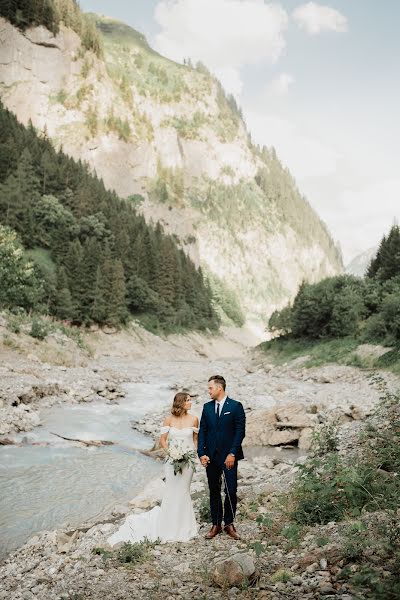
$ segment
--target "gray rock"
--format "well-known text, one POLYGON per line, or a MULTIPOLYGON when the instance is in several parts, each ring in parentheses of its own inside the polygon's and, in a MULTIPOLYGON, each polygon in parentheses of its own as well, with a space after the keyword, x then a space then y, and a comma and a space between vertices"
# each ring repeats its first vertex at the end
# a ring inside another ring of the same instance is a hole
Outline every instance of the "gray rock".
POLYGON ((321 569, 325 570, 327 567, 327 563, 328 565, 326 558, 321 558, 320 562, 319 562, 321 569))
POLYGON ((218 560, 214 565, 213 580, 218 586, 223 587, 227 586, 232 587, 251 581, 256 577, 256 568, 252 558, 249 554, 241 553, 237 553, 226 559, 218 560))

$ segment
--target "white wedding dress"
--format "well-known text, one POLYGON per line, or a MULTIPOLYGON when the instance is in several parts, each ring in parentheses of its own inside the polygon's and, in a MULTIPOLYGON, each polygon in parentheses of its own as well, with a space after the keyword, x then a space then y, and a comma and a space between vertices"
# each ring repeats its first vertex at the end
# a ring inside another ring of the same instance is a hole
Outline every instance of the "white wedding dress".
MULTIPOLYGON (((144 513, 129 515, 117 531, 106 540, 112 546, 121 541, 132 542, 138 542, 147 539, 151 541, 172 542, 186 542, 197 535, 198 530, 190 494, 190 487, 193 475, 193 470, 191 466, 186 465, 181 473, 174 475, 173 466, 169 463, 165 463, 165 488, 162 499, 161 506, 157 506, 144 513)), ((169 443, 177 442, 189 450, 193 450, 193 432, 197 433, 198 429, 193 427, 179 428, 164 426, 160 429, 162 434, 169 432, 168 439, 169 443)))

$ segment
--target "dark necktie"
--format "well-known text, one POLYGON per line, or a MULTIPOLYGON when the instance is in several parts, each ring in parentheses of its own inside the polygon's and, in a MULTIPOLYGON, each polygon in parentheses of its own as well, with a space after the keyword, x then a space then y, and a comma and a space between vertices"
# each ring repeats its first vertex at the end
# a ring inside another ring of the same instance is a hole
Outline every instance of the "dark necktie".
POLYGON ((221 417, 220 416, 220 411, 221 407, 220 403, 217 403, 217 418, 221 417))

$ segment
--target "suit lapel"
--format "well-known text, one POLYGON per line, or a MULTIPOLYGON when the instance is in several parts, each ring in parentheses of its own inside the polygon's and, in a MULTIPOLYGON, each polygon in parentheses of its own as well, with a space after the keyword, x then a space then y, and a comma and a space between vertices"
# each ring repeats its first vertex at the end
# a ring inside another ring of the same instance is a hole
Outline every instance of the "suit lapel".
POLYGON ((229 404, 229 399, 230 401, 229 397, 227 397, 224 404, 223 408, 223 412, 225 412, 227 408, 228 410, 229 404))
POLYGON ((224 413, 228 410, 229 412, 229 405, 230 407, 229 401, 229 397, 227 397, 222 408, 220 416, 220 425, 222 425, 222 422, 224 418, 224 413))

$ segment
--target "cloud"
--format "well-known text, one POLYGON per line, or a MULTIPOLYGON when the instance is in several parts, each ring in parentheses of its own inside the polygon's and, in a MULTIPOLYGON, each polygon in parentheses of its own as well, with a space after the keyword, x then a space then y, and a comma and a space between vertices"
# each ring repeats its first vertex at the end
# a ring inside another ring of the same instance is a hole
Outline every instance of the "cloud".
POLYGON ((292 122, 272 114, 249 111, 245 111, 245 119, 255 142, 261 145, 274 146, 280 159, 290 170, 298 182, 308 178, 328 176, 336 172, 338 163, 341 158, 341 154, 315 137, 306 135, 299 131, 292 122))
POLYGON ((189 57, 194 61, 202 61, 219 77, 228 92, 239 95, 242 88, 241 70, 245 65, 277 62, 285 47, 284 35, 288 22, 287 13, 277 4, 265 4, 263 0, 160 0, 155 9, 155 19, 161 29, 155 39, 155 47, 163 55, 180 62, 189 57))
POLYGON ((282 73, 265 87, 265 94, 268 96, 283 96, 287 94, 289 90, 290 85, 294 82, 294 77, 291 75, 286 73, 282 73))
POLYGON ((330 7, 318 4, 314 2, 308 2, 294 10, 292 15, 298 26, 302 29, 313 35, 318 34, 324 31, 345 32, 348 30, 347 18, 338 11, 330 7))

